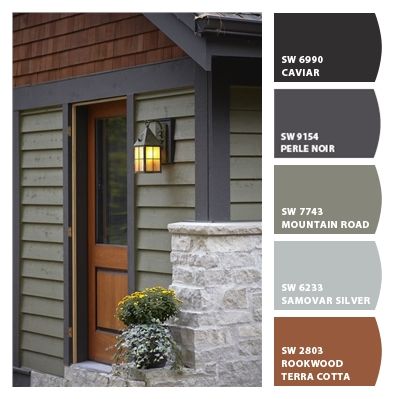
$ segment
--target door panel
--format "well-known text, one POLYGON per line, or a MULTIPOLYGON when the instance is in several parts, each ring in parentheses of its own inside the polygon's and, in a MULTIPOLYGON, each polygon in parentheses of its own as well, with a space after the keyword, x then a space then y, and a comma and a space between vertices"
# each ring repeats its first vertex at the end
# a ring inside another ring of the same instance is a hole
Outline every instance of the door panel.
POLYGON ((127 264, 127 222, 126 167, 127 163, 126 132, 126 101, 117 101, 89 106, 88 129, 88 342, 88 350, 89 358, 96 361, 107 363, 112 363, 114 351, 115 336, 123 326, 114 316, 116 306, 120 299, 127 294, 128 283, 127 264))
POLYGON ((96 324, 99 329, 115 330, 116 331, 122 329, 123 324, 114 317, 114 311, 119 300, 119 292, 127 292, 127 278, 125 279, 124 272, 96 268, 96 278, 97 286, 96 284, 97 298, 97 319, 96 324))

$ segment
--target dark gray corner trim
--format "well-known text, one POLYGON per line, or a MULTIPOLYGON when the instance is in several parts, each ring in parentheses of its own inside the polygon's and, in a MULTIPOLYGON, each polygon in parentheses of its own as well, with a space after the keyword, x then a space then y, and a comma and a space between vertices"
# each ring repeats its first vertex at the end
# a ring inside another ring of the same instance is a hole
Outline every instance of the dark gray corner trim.
POLYGON ((19 154, 20 147, 19 126, 20 116, 18 111, 13 111, 13 169, 12 173, 13 187, 12 203, 13 223, 13 303, 13 366, 18 367, 20 366, 20 355, 19 351, 20 347, 20 152, 19 154))
POLYGON ((134 94, 128 95, 126 104, 127 108, 127 132, 130 132, 127 135, 127 202, 127 224, 128 228, 127 233, 128 257, 128 288, 129 292, 134 292, 136 287, 135 280, 136 269, 135 248, 135 192, 134 155, 134 151, 132 151, 135 136, 134 131, 134 94))
POLYGON ((209 81, 211 81, 211 72, 204 71, 199 65, 195 65, 195 219, 198 221, 209 221, 209 157, 207 149, 208 147, 208 124, 209 102, 209 81))
POLYGON ((87 101, 100 98, 108 98, 127 95, 129 93, 134 92, 157 91, 192 86, 194 81, 193 68, 194 62, 190 59, 184 58, 178 60, 140 66, 127 69, 68 79, 31 86, 15 88, 13 94, 14 110, 20 110, 43 107, 60 104, 87 101))
POLYGON ((77 354, 77 362, 85 361, 88 357, 88 300, 87 296, 88 288, 87 261, 88 263, 87 214, 88 205, 87 198, 87 139, 88 117, 88 106, 76 106, 75 134, 73 138, 75 141, 76 155, 75 153, 76 161, 76 199, 75 210, 77 214, 77 220, 74 230, 77 236, 76 251, 77 296, 77 312, 74 316, 77 326, 77 346, 76 350, 77 354))
POLYGON ((195 143, 196 147, 195 170, 195 195, 196 221, 230 221, 230 148, 229 125, 229 84, 222 68, 213 64, 213 72, 208 72, 197 66, 195 74, 195 96, 196 101, 195 124, 195 143))
POLYGON ((71 339, 69 332, 72 324, 72 316, 71 271, 71 238, 69 234, 69 226, 71 230, 71 134, 71 105, 67 104, 63 104, 62 108, 63 114, 63 222, 63 237, 64 265, 64 361, 65 365, 70 365, 72 357, 71 352, 72 348, 71 339))

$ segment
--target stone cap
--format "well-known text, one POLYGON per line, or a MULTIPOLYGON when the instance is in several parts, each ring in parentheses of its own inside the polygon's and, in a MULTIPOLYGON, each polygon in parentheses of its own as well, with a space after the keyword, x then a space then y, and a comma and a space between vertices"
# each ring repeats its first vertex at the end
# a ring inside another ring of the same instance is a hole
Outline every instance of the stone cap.
POLYGON ((168 229, 170 233, 177 234, 200 235, 209 235, 207 236, 216 235, 262 235, 262 223, 257 221, 252 221, 250 222, 180 222, 168 224, 168 229))

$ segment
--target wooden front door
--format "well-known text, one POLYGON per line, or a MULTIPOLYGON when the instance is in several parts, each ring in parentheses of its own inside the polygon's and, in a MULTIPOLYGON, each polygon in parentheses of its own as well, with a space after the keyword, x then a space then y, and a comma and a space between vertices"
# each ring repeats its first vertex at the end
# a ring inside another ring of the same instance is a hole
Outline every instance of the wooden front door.
POLYGON ((88 119, 88 342, 88 350, 89 358, 96 361, 106 363, 112 363, 114 351, 115 336, 124 325, 114 317, 117 302, 127 294, 128 285, 127 262, 127 176, 126 117, 126 101, 116 101, 107 103, 102 103, 89 106, 88 119))

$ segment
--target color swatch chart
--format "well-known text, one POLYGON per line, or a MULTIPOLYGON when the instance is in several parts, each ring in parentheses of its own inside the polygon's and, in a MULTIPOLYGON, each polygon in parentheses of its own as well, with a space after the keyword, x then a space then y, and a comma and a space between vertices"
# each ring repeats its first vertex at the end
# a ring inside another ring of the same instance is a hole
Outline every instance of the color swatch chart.
POLYGON ((381 208, 381 186, 374 160, 380 134, 380 111, 373 84, 378 74, 381 57, 381 41, 379 25, 375 14, 275 14, 274 82, 287 82, 287 88, 274 90, 275 115, 274 134, 274 234, 274 311, 285 311, 293 317, 274 317, 274 385, 279 386, 315 385, 374 386, 379 374, 381 359, 381 342, 379 328, 375 317, 361 316, 360 310, 369 310, 373 315, 379 298, 382 278, 380 258, 374 238, 379 221, 381 208), (367 82, 368 89, 347 88, 344 82, 367 82), (341 88, 322 88, 321 82, 342 82, 341 88), (315 311, 312 317, 299 316, 298 311, 315 311), (297 235, 296 240, 284 240, 283 234, 297 235), (292 164, 278 162, 281 158, 293 159, 292 164), (324 241, 319 238, 323 233, 331 238, 324 241), (348 160, 343 164, 338 160, 342 158, 348 160), (292 88, 292 83, 298 83, 297 88, 292 88), (366 160, 361 164, 356 158, 366 160), (348 241, 346 234, 354 238, 348 241), (373 239, 367 241, 365 234, 373 239))

